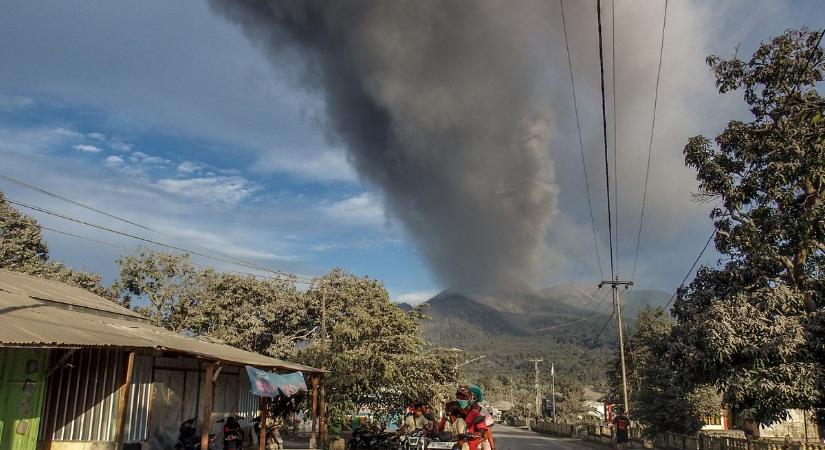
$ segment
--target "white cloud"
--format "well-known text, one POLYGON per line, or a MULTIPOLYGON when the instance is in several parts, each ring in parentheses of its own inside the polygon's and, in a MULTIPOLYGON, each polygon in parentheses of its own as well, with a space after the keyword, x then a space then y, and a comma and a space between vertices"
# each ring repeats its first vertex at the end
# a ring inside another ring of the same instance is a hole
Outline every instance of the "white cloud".
POLYGON ((74 145, 72 148, 78 151, 89 153, 99 153, 103 151, 101 148, 92 145, 82 144, 77 144, 79 145, 74 145))
POLYGON ((177 171, 181 173, 186 173, 186 174, 199 171, 202 169, 202 166, 196 163, 189 161, 184 161, 177 166, 177 171))
POLYGON ((165 192, 183 197, 194 199, 206 203, 219 203, 236 204, 257 190, 245 178, 234 176, 236 177, 207 177, 183 179, 161 179, 156 183, 156 187, 165 192))
POLYGON ((425 302, 433 297, 440 292, 436 290, 420 290, 405 293, 397 296, 392 299, 396 303, 407 303, 411 305, 418 305, 425 302))
POLYGON ((138 164, 158 166, 164 166, 172 163, 172 161, 156 156, 151 156, 139 151, 132 153, 129 159, 132 163, 138 164))
POLYGON ((82 138, 82 135, 72 130, 61 127, 36 127, 19 129, 13 128, 0 128, 0 150, 4 151, 21 153, 26 154, 41 154, 79 138, 82 138))
POLYGON ((263 174, 280 173, 290 173, 309 180, 324 181, 357 182, 358 178, 356 173, 347 160, 343 152, 333 152, 329 151, 316 155, 308 155, 297 152, 287 155, 274 152, 266 154, 258 158, 253 169, 263 174))
POLYGON ((132 146, 129 144, 124 143, 120 142, 115 142, 110 144, 111 148, 117 151, 123 152, 127 152, 131 151, 132 146))
POLYGON ((323 212, 330 218, 347 224, 376 226, 386 223, 386 217, 384 209, 379 197, 373 193, 366 192, 331 204, 323 208, 323 212))
POLYGON ((105 165, 111 167, 119 167, 123 165, 124 161, 121 157, 113 155, 108 157, 107 157, 105 161, 105 165))
POLYGON ((12 95, 6 95, 0 94, 0 111, 5 111, 9 112, 20 109, 26 108, 34 105, 35 101, 31 98, 22 96, 12 95))
POLYGON ((104 141, 106 140, 106 136, 104 134, 96 132, 92 132, 94 133, 88 133, 85 135, 89 138, 100 141, 104 141))

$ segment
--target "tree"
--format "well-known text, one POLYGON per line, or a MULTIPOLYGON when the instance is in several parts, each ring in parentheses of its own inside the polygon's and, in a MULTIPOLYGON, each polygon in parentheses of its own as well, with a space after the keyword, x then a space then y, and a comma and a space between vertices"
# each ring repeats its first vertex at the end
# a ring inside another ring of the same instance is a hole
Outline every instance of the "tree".
POLYGON ((175 331, 182 331, 190 312, 190 308, 194 306, 202 287, 198 282, 204 281, 195 270, 188 254, 176 254, 154 251, 141 246, 136 255, 124 256, 118 260, 120 267, 120 278, 114 283, 113 288, 119 295, 123 304, 139 312, 152 321, 155 325, 175 331))
MULTIPOLYGON (((639 312, 633 332, 629 335, 627 345, 627 372, 630 409, 631 417, 643 424, 647 435, 652 437, 663 432, 672 432, 691 435, 699 431, 704 424, 703 418, 710 416, 718 416, 721 408, 721 399, 712 386, 684 386, 679 381, 676 369, 671 360, 662 356, 667 354, 674 322, 665 315, 663 308, 652 308, 648 307, 639 312)), ((623 403, 621 371, 620 361, 617 357, 610 372, 611 385, 609 396, 614 403, 623 403)))
POLYGON ((316 280, 306 294, 306 310, 314 323, 320 324, 322 296, 326 305, 326 344, 323 348, 320 342, 298 353, 298 359, 307 364, 328 369, 331 373, 325 379, 328 401, 328 413, 333 420, 339 420, 365 406, 377 411, 397 411, 411 402, 418 400, 428 401, 437 397, 444 385, 455 383, 457 359, 454 352, 429 348, 422 337, 415 310, 409 315, 390 301, 388 293, 381 283, 373 279, 357 277, 337 269, 316 280))
POLYGON ((701 197, 722 203, 710 213, 716 228, 715 247, 726 258, 722 268, 701 267, 692 283, 679 291, 673 314, 678 318, 671 357, 681 363, 681 378, 694 385, 712 383, 723 393, 725 401, 742 417, 768 425, 784 417, 786 408, 825 408, 825 352, 823 274, 825 259, 825 119, 825 102, 816 87, 823 79, 822 33, 803 30, 787 32, 761 45, 750 60, 707 58, 714 72, 720 93, 741 90, 753 116, 751 122, 731 121, 713 144, 702 135, 690 139, 684 150, 687 165, 696 169, 701 197))
POLYGON ((76 270, 69 268, 63 264, 50 261, 48 247, 42 236, 40 227, 34 219, 21 213, 10 206, 2 192, 0 192, 0 268, 23 273, 34 276, 67 283, 87 290, 95 294, 109 298, 113 296, 110 290, 101 285, 101 275, 76 270))
POLYGON ((338 269, 316 279, 307 291, 298 290, 292 278, 266 279, 217 272, 211 269, 197 270, 191 263, 188 255, 175 255, 143 249, 137 255, 121 258, 121 278, 115 284, 124 302, 164 327, 210 337, 241 348, 330 370, 325 379, 328 415, 333 423, 365 406, 378 411, 398 410, 414 400, 429 400, 443 397, 446 386, 456 381, 455 353, 429 347, 422 337, 418 320, 422 318, 419 308, 406 313, 391 302, 385 288, 377 280, 356 277, 338 269), (321 345, 322 296, 326 307, 326 345, 321 345), (302 338, 313 340, 308 347, 296 350, 295 341, 302 338))

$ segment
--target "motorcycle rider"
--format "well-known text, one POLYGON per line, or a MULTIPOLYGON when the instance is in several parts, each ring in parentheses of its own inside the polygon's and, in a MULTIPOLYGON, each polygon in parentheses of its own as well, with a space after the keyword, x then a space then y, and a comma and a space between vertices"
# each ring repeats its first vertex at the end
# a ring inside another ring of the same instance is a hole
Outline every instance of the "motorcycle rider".
POLYGON ((426 403, 420 402, 413 405, 413 410, 411 414, 407 416, 402 427, 405 432, 408 432, 423 429, 428 429, 432 428, 432 421, 426 417, 427 406, 426 403))
POLYGON ((458 437, 458 445, 461 450, 469 450, 469 444, 459 435, 465 435, 467 432, 467 425, 462 416, 462 410, 458 402, 453 401, 445 404, 445 410, 447 413, 445 422, 442 431, 451 433, 454 438, 458 437))
POLYGON ((484 418, 485 422, 486 428, 482 436, 482 441, 479 447, 485 450, 495 450, 495 446, 492 429, 494 422, 492 415, 487 409, 482 407, 481 403, 484 399, 483 392, 480 387, 474 385, 469 387, 470 392, 472 393, 475 401, 474 406, 484 418))
MULTIPOLYGON (((471 391, 470 387, 461 387, 456 393, 457 401, 462 410, 467 427, 468 433, 474 435, 473 439, 468 442, 469 450, 479 450, 483 441, 487 440, 489 429, 484 418, 481 414, 481 407, 477 404, 475 394, 471 391)), ((476 386, 472 386, 477 392, 481 398, 481 390, 476 386)))

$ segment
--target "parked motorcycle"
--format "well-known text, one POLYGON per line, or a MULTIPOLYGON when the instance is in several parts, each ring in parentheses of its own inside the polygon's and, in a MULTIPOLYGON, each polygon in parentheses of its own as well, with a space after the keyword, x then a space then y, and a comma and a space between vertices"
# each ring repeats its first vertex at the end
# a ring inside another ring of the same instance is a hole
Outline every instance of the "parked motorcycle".
MULTIPOLYGON (((179 428, 179 434, 178 441, 175 445, 176 450, 201 450, 201 436, 197 429, 197 417, 184 421, 179 428)), ((208 450, 214 450, 215 440, 215 434, 209 434, 208 450)))
POLYGON ((234 416, 230 416, 225 419, 220 420, 217 422, 223 422, 223 450, 243 450, 243 435, 241 426, 239 422, 242 418, 234 416))
MULTIPOLYGON (((279 427, 277 421, 271 417, 267 417, 266 420, 265 445, 266 450, 283 450, 283 441, 280 435, 279 427)), ((261 430, 261 423, 262 419, 261 416, 257 416, 252 419, 253 427, 256 436, 260 438, 261 430)))

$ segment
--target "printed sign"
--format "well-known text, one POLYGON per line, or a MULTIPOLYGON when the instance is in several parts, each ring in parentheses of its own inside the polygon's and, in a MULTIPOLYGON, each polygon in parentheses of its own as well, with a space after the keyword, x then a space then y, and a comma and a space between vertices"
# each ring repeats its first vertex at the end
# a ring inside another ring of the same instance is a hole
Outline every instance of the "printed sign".
POLYGON ((289 397, 293 396, 301 392, 307 392, 307 386, 303 376, 300 372, 296 372, 287 374, 278 374, 246 366, 252 393, 262 397, 275 397, 282 395, 289 397))

